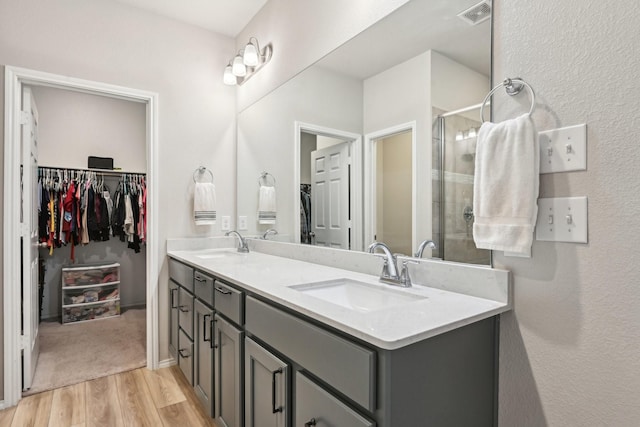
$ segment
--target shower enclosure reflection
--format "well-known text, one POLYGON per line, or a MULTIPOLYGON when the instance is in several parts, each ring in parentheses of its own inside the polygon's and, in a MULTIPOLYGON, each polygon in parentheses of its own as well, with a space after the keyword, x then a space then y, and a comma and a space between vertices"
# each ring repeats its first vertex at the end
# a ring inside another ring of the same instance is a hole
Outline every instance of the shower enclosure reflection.
POLYGON ((433 201, 433 235, 438 247, 432 251, 433 256, 450 261, 481 264, 488 264, 490 260, 490 251, 476 248, 473 238, 473 189, 475 165, 475 150, 478 130, 481 124, 479 120, 480 104, 449 112, 434 108, 433 114, 436 118, 433 125, 433 177, 432 181, 433 201))

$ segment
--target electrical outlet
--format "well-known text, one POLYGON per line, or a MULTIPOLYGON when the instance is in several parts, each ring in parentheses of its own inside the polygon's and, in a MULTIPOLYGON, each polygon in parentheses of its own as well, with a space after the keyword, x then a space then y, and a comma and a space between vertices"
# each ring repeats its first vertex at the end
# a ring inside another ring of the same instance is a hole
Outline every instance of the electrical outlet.
POLYGON ((241 230, 247 230, 247 216, 239 216, 238 219, 238 229, 241 230))
POLYGON ((221 230, 224 231, 229 231, 230 229, 230 216, 222 216, 221 219, 221 230))

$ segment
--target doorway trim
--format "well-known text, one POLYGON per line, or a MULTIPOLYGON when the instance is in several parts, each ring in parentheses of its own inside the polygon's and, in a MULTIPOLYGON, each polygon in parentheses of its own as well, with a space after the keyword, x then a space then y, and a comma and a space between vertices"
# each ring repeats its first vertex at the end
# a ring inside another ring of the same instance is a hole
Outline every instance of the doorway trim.
POLYGON ((32 86, 45 86, 142 103, 146 104, 147 204, 151 213, 147 218, 147 233, 150 237, 146 253, 146 293, 147 309, 146 328, 147 368, 157 369, 159 362, 159 340, 158 317, 159 251, 157 214, 158 210, 158 97, 157 93, 10 66, 5 66, 4 163, 3 253, 4 365, 4 399, 0 408, 16 405, 21 398, 21 313, 20 288, 16 284, 20 275, 20 207, 21 203, 20 178, 20 126, 22 86, 26 84, 32 86))
POLYGON ((296 220, 300 215, 300 156, 301 132, 341 139, 350 143, 351 163, 351 195, 350 206, 351 212, 352 250, 363 250, 363 204, 362 191, 356 191, 362 187, 362 136, 358 134, 313 124, 295 121, 295 130, 293 152, 294 157, 293 186, 293 206, 292 215, 294 225, 293 232, 293 242, 300 243, 300 221, 296 220))
POLYGON ((376 179, 376 170, 375 166, 377 157, 375 148, 376 140, 393 136, 404 132, 411 131, 412 135, 412 204, 411 236, 412 236, 411 248, 415 248, 417 243, 417 121, 411 121, 366 134, 364 138, 364 193, 365 197, 364 204, 364 234, 365 242, 374 242, 376 218, 376 193, 374 184, 376 179))

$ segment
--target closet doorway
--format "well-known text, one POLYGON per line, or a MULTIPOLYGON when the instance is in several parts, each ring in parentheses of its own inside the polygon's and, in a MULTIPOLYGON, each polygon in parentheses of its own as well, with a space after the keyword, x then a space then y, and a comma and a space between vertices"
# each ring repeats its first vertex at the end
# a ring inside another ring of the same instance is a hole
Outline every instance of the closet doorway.
POLYGON ((295 201, 300 200, 299 204, 294 202, 294 218, 300 217, 300 221, 294 221, 294 230, 295 242, 336 248, 362 250, 362 231, 361 224, 362 206, 361 177, 361 160, 362 140, 361 135, 311 124, 296 122, 294 152, 295 163, 294 180, 295 201))
MULTIPOLYGON (((23 383, 22 372, 22 343, 36 342, 34 334, 38 328, 22 331, 23 314, 25 319, 36 319, 40 313, 33 313, 33 298, 37 297, 37 292, 30 292, 25 299, 24 313, 19 309, 23 303, 20 281, 14 280, 21 276, 22 264, 20 253, 20 241, 23 236, 24 222, 21 213, 22 202, 31 191, 21 186, 21 128, 22 112, 21 99, 24 88, 29 87, 36 92, 58 90, 107 98, 136 103, 138 108, 142 108, 140 118, 142 124, 144 145, 140 150, 146 170, 147 210, 146 254, 142 255, 144 262, 142 276, 141 293, 128 299, 133 304, 146 305, 146 313, 142 311, 145 318, 142 322, 144 329, 142 340, 146 342, 146 366, 151 369, 158 368, 158 304, 157 300, 158 258, 157 226, 153 213, 157 211, 157 193, 156 189, 157 163, 156 147, 157 143, 157 94, 18 68, 5 67, 5 127, 5 148, 4 225, 4 284, 15 283, 15 286, 4 286, 4 319, 5 349, 4 354, 5 406, 15 405, 20 398, 23 383)), ((85 247, 76 247, 76 257, 83 262, 113 259, 113 248, 96 246, 97 254, 87 254, 81 258, 80 254, 85 247)), ((105 329, 117 329, 114 319, 87 322, 85 324, 105 329)), ((120 291, 120 286, 113 283, 107 291, 112 293, 120 291)), ((55 296, 61 306, 65 297, 64 293, 55 296)), ((66 257, 65 248, 58 248, 62 258, 66 257)), ((64 328, 74 328, 81 325, 58 325, 64 328)), ((126 340, 121 340, 114 345, 126 346, 126 340)), ((57 305, 49 300, 48 309, 57 305)), ((30 345, 25 345, 24 351, 31 351, 30 345)), ((46 145, 40 138, 40 146, 46 145)), ((40 123, 47 118, 40 117, 40 123)), ((64 319, 64 309, 60 309, 64 319)), ((126 262, 136 263, 135 259, 126 262)), ((57 165, 46 164, 52 168, 57 165)))

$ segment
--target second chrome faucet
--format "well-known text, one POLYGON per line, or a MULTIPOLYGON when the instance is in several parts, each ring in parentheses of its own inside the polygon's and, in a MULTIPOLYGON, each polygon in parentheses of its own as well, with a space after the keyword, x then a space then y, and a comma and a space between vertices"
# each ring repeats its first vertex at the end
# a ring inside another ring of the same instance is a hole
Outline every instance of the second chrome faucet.
POLYGON ((381 282, 397 286, 406 287, 412 287, 411 279, 409 274, 408 265, 410 261, 404 260, 400 269, 398 272, 397 257, 392 254, 388 246, 381 242, 373 242, 368 248, 368 252, 375 253, 376 249, 381 249, 383 252, 385 257, 382 271, 380 277, 381 282))
POLYGON ((246 241, 240 233, 234 230, 226 232, 224 236, 229 236, 233 234, 237 236, 239 241, 237 251, 243 253, 248 253, 249 249, 246 241))

